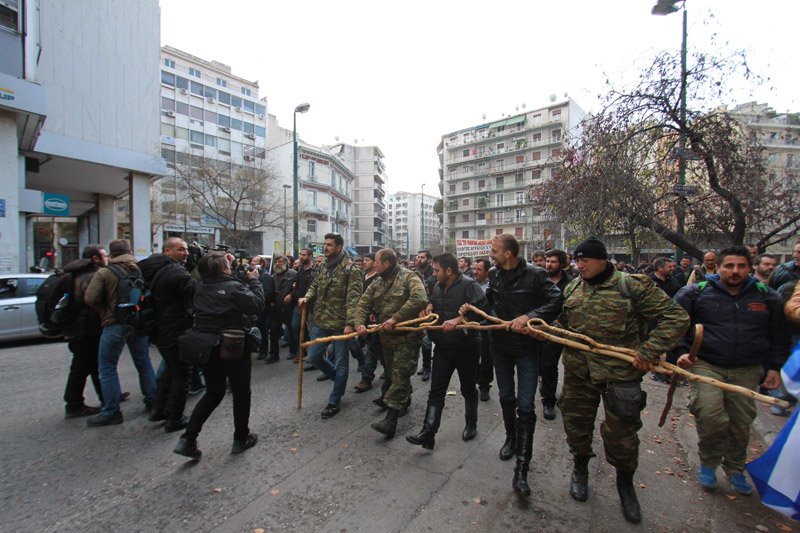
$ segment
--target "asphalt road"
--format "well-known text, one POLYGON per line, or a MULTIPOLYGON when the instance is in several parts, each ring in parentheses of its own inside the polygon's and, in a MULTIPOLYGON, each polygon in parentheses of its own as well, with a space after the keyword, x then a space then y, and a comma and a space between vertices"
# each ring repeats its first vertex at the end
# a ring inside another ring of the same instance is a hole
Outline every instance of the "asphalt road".
MULTIPOLYGON (((534 493, 528 503, 520 502, 511 489, 513 461, 501 462, 496 455, 505 437, 495 388, 490 402, 480 404, 477 439, 462 443, 463 411, 461 396, 449 396, 434 452, 408 445, 402 436, 420 429, 428 387, 415 377, 414 403, 398 426, 398 437, 388 442, 368 426, 383 416, 370 402, 378 393, 353 394, 352 387, 359 380, 352 363, 349 389, 338 415, 327 421, 319 419, 332 382, 315 382, 318 372, 306 373, 303 410, 296 410, 297 366, 283 360, 273 366, 254 362, 251 430, 259 433, 259 445, 239 456, 229 455, 233 429, 229 395, 212 415, 198 440, 203 456, 197 464, 171 453, 179 434, 165 434, 161 426, 147 421, 130 357, 124 354, 119 367, 123 389, 133 392, 131 400, 123 404, 124 425, 89 430, 84 419, 64 420, 62 394, 70 358, 64 343, 31 342, 0 346, 0 396, 4 414, 0 420, 0 531, 256 531, 496 531, 679 531, 708 532, 793 531, 794 525, 761 505, 756 497, 737 497, 724 479, 715 495, 704 494, 693 476, 698 464, 693 420, 685 409, 687 389, 678 389, 670 423, 660 430, 656 425, 667 387, 645 380, 650 404, 643 415, 640 468, 635 478, 644 518, 639 526, 628 525, 621 516, 612 468, 602 459, 602 448, 596 431, 595 451, 601 456, 590 463, 590 494, 588 503, 573 502, 567 491, 571 466, 560 418, 550 422, 539 417, 535 436, 533 466, 529 479, 534 493)), ((754 440, 751 452, 760 455, 763 444, 754 440)), ((86 402, 97 403, 89 384, 86 402)), ((156 349, 151 350, 154 366, 160 361, 156 349)), ((458 390, 455 375, 450 390, 458 390)))

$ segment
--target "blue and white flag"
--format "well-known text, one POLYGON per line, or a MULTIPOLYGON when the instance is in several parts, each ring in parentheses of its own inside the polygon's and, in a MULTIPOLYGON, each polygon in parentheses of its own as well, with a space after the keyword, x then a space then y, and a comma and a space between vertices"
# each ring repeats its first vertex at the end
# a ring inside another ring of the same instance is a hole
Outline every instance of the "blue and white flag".
MULTIPOLYGON (((795 520, 800 520, 800 423, 797 419, 800 415, 799 407, 793 413, 768 450, 759 458, 749 463, 747 469, 757 488, 763 504, 795 520)), ((781 376, 786 390, 796 397, 800 397, 800 342, 794 348, 792 355, 781 370, 781 376)))

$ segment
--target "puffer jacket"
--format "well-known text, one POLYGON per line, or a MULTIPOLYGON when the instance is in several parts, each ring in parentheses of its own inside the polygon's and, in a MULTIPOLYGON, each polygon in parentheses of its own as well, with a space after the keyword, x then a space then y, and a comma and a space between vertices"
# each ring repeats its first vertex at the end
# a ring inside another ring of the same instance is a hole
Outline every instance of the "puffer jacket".
MULTIPOLYGON (((751 276, 739 292, 732 296, 719 280, 719 275, 707 275, 705 284, 689 285, 679 291, 674 299, 689 313, 692 324, 704 324, 704 334, 698 357, 720 367, 732 368, 766 363, 770 369, 779 370, 785 361, 788 354, 789 342, 787 325, 783 313, 783 304, 779 294, 751 276)), ((684 353, 688 352, 691 345, 691 339, 687 336, 680 345, 684 353)))
POLYGON ((203 280, 196 286, 193 303, 194 315, 194 327, 199 331, 210 333, 219 333, 224 329, 233 328, 246 329, 250 327, 249 316, 261 314, 264 310, 264 294, 262 285, 258 279, 249 281, 245 283, 229 275, 223 275, 203 280))
MULTIPOLYGON (((101 267, 90 282, 85 294, 85 302, 99 315, 102 326, 107 326, 116 323, 113 312, 117 302, 117 288, 119 279, 108 267, 101 267)), ((136 259, 132 254, 124 254, 110 259, 109 264, 117 265, 129 273, 139 270, 136 259)))
POLYGON ((158 346, 166 347, 176 345, 178 336, 191 326, 191 310, 195 287, 197 283, 188 272, 185 267, 167 255, 156 253, 138 263, 144 278, 153 294, 157 321, 157 329, 150 339, 158 346))
MULTIPOLYGON (((557 317, 561 310, 564 299, 560 290, 549 279, 544 269, 527 263, 523 260, 519 260, 518 265, 514 268, 508 281, 504 281, 500 269, 494 267, 489 270, 489 285, 486 294, 490 306, 498 318, 509 321, 523 315, 533 318, 539 318, 549 323, 557 317)), ((534 343, 540 342, 529 336, 502 330, 494 330, 492 334, 492 341, 503 346, 524 348, 529 347, 534 343)))

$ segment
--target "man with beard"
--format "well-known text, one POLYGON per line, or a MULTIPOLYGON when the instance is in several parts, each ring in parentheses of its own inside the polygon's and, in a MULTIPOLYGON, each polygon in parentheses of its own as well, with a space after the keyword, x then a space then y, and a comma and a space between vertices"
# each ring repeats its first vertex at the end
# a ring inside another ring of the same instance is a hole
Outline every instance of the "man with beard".
MULTIPOLYGON (((489 392, 494 375, 493 370, 493 364, 491 356, 491 333, 488 331, 480 331, 481 344, 480 349, 480 357, 477 380, 480 400, 485 402, 490 400, 489 392)), ((488 274, 491 267, 490 261, 486 258, 479 258, 473 264, 473 273, 476 281, 485 294, 489 284, 488 274)))
POLYGON ((777 259, 774 255, 766 254, 760 254, 755 257, 754 264, 755 268, 754 275, 758 280, 765 284, 767 284, 777 265, 777 259))
POLYGON ((156 393, 149 418, 150 422, 166 421, 164 428, 166 432, 173 432, 185 428, 188 420, 183 414, 185 406, 191 373, 191 366, 183 362, 178 356, 178 337, 191 326, 191 311, 196 283, 184 266, 189 253, 187 243, 178 237, 171 237, 164 242, 162 254, 154 254, 138 263, 144 278, 153 294, 157 321, 157 329, 151 340, 159 349, 165 364, 165 370, 158 379, 156 393))
POLYGON ((588 497, 588 462, 594 455, 592 445, 597 409, 602 397, 605 414, 601 432, 607 462, 616 469, 616 483, 624 517, 628 522, 637 523, 641 520, 640 508, 633 483, 633 476, 638 466, 638 430, 642 428, 641 413, 646 403, 646 395, 641 389, 642 376, 653 368, 662 353, 674 347, 690 325, 686 312, 644 275, 630 275, 617 271, 609 261, 605 246, 598 238, 590 237, 578 245, 574 251, 580 276, 568 284, 564 291, 564 308, 555 325, 590 337, 601 343, 637 350, 633 364, 606 356, 583 351, 567 346, 563 348, 564 382, 559 402, 568 445, 575 461, 570 483, 570 495, 577 501, 585 502, 588 497))
POLYGON ((298 352, 298 343, 292 327, 292 315, 293 311, 292 300, 292 290, 297 273, 294 269, 288 268, 288 260, 286 256, 278 254, 274 257, 274 291, 272 317, 270 329, 270 355, 264 362, 268 364, 279 362, 280 338, 284 333, 288 336, 290 357, 296 357, 298 352))
MULTIPOLYGON (((538 382, 542 342, 523 334, 528 332, 527 323, 532 318, 539 318, 549 323, 559 314, 563 299, 559 290, 547 277, 545 270, 528 264, 525 259, 519 257, 519 243, 513 235, 503 234, 494 237, 491 246, 491 256, 496 266, 489 271, 489 285, 486 295, 490 306, 498 318, 511 322, 511 331, 501 330, 492 331, 492 356, 506 433, 506 439, 500 451, 500 459, 505 461, 516 455, 517 460, 512 483, 513 490, 522 497, 528 497, 530 493, 527 477, 532 455, 532 447, 536 418, 534 406, 534 399, 538 382)), ((461 307, 462 315, 469 310, 461 307)))
POLYGON ((680 283, 673 275, 675 267, 675 263, 668 258, 662 256, 653 260, 653 270, 649 275, 653 282, 671 298, 676 294, 681 287, 680 283))
MULTIPOLYGON (((362 291, 362 281, 361 272, 347 261, 346 255, 343 251, 343 237, 337 233, 327 233, 324 238, 324 253, 326 260, 322 270, 316 275, 305 296, 298 301, 300 305, 314 303, 314 323, 311 329, 311 340, 336 335, 345 335, 354 331, 354 310, 362 291)), ((308 360, 334 382, 327 404, 321 414, 321 418, 326 419, 333 417, 339 412, 341 399, 345 393, 349 371, 349 352, 347 340, 338 340, 332 342, 335 356, 335 364, 330 362, 325 356, 329 343, 320 343, 310 347, 308 360)))
MULTIPOLYGON (((313 252, 308 248, 303 248, 298 255, 299 267, 292 292, 292 301, 296 303, 293 305, 292 326, 295 338, 299 342, 300 337, 301 317, 301 307, 299 303, 300 298, 304 298, 314 278, 316 273, 313 268, 313 252)), ((308 339, 308 329, 309 325, 307 320, 304 338, 308 339)), ((313 309, 309 308, 307 313, 309 317, 312 316, 313 309)))
MULTIPOLYGON (((420 250, 417 255, 416 268, 416 272, 422 280, 425 287, 428 299, 430 299, 436 280, 431 262, 431 255, 429 250, 420 250)), ((420 375, 423 382, 428 381, 431 377, 432 343, 426 331, 423 336, 421 345, 422 359, 422 368, 416 372, 420 375)))
MULTIPOLYGON (((704 335, 695 363, 687 355, 693 339, 686 337, 680 345, 682 352, 677 364, 683 368, 691 368, 693 373, 754 390, 758 387, 766 365, 768 370, 762 386, 773 390, 780 385, 780 370, 788 352, 788 335, 781 296, 750 275, 752 260, 749 250, 743 246, 732 246, 721 251, 718 274, 707 276, 704 282, 684 287, 676 296, 677 302, 687 310, 693 324, 704 324, 704 335)), ((724 391, 708 384, 693 382, 690 410, 695 418, 700 464, 697 478, 705 490, 712 491, 717 487, 716 468, 721 465, 735 491, 743 496, 753 494, 744 472, 751 425, 757 413, 754 401, 743 395, 724 391)))
MULTIPOLYGON (((543 415, 546 420, 554 420, 556 416, 555 410, 558 379, 558 365, 562 350, 562 345, 551 342, 545 342, 542 348, 542 353, 540 365, 541 387, 541 396, 543 408, 543 415)), ((567 257, 565 251, 554 249, 545 252, 545 268, 548 278, 562 293, 567 285, 573 278, 564 270, 567 265, 567 257)))

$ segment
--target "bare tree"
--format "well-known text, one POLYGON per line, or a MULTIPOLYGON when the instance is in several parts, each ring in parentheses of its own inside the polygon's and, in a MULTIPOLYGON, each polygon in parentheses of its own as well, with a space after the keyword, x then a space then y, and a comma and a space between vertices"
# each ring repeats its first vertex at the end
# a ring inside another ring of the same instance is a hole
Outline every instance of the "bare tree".
POLYGON ((277 192, 281 190, 279 177, 263 159, 257 159, 255 166, 245 166, 191 156, 186 163, 177 165, 175 172, 194 211, 198 212, 215 221, 223 228, 223 239, 226 244, 239 248, 251 245, 247 233, 268 228, 282 228, 284 221, 282 198, 277 192))
POLYGON ((687 71, 687 113, 685 123, 680 119, 681 81, 679 57, 661 54, 642 72, 637 83, 628 90, 610 89, 601 112, 587 119, 575 147, 570 150, 543 194, 544 203, 556 214, 582 232, 602 234, 610 232, 629 234, 637 228, 647 229, 693 256, 701 258, 703 244, 721 241, 740 244, 747 238, 754 238, 762 250, 796 231, 800 222, 797 182, 789 179, 768 180, 761 146, 722 104, 728 96, 727 89, 738 82, 737 77, 752 78, 742 53, 721 60, 704 54, 695 54, 692 68, 687 71), (677 189, 679 157, 686 163, 686 187, 677 189), (678 233, 675 221, 679 210, 685 216, 686 228, 678 233), (683 135, 688 150, 678 149, 683 135))

